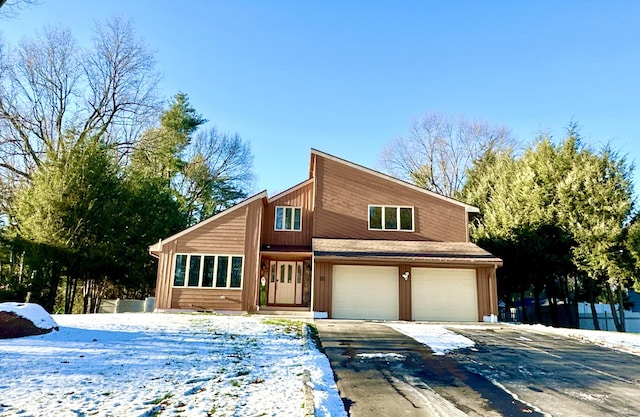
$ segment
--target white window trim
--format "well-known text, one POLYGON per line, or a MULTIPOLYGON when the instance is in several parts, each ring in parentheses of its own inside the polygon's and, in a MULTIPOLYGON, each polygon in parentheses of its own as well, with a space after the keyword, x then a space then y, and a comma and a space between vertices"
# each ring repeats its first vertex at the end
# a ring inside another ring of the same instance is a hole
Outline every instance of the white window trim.
POLYGON ((276 206, 274 213, 274 231, 279 232, 301 232, 303 227, 303 210, 301 206, 276 206), (291 229, 285 229, 285 215, 287 207, 292 209, 291 229), (294 229, 295 217, 295 211, 300 209, 300 229, 294 229), (280 229, 277 228, 278 224, 277 225, 278 218, 277 213, 279 208, 283 209, 282 226, 284 226, 280 229))
POLYGON ((174 288, 208 290, 242 290, 244 285, 244 273, 245 259, 244 255, 234 254, 192 253, 175 253, 173 260, 173 268, 171 278, 171 287, 174 288), (216 287, 218 264, 218 260, 220 256, 229 257, 229 262, 227 268, 227 287, 216 287), (213 287, 203 287, 204 259, 207 256, 214 256, 213 279, 213 287), (201 256, 198 282, 198 286, 188 286, 191 256, 201 256), (184 285, 175 285, 175 269, 177 261, 177 257, 182 255, 187 256, 185 272, 184 285), (240 287, 231 287, 232 258, 242 258, 242 264, 240 280, 240 287))
POLYGON ((415 232, 415 207, 413 206, 392 205, 374 204, 369 204, 367 210, 367 218, 368 230, 373 231, 385 231, 408 232, 415 232), (385 212, 388 207, 396 208, 396 220, 397 228, 391 229, 385 228, 385 212), (382 213, 381 217, 382 221, 382 228, 371 228, 371 219, 370 215, 372 207, 382 207, 382 213), (400 215, 401 209, 411 209, 411 229, 401 229, 401 217, 400 215))

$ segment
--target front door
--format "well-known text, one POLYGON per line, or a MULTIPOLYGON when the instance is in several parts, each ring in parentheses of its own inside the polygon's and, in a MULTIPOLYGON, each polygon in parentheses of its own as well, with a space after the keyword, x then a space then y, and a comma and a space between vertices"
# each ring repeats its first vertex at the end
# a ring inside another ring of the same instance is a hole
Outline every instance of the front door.
POLYGON ((268 293, 268 300, 269 304, 274 304, 293 305, 302 303, 302 283, 303 263, 292 261, 272 261, 270 267, 270 275, 268 293))

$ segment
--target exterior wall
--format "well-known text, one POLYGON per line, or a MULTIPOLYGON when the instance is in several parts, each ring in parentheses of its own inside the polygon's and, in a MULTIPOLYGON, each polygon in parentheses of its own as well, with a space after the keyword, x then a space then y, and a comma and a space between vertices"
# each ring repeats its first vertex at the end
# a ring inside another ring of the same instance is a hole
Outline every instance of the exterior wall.
POLYGON ((156 290, 156 309, 192 309, 249 311, 257 309, 257 285, 259 270, 259 248, 263 203, 262 199, 257 199, 247 205, 236 209, 163 245, 159 258, 159 263, 156 290), (173 275, 175 268, 175 254, 209 254, 244 255, 242 289, 228 289, 181 287, 173 287, 173 275))
POLYGON ((405 240, 468 241, 466 208, 439 198, 431 196, 410 188, 330 159, 316 155, 315 167, 316 189, 316 196, 314 237, 368 239, 405 240), (368 230, 368 208, 370 204, 383 205, 414 206, 414 232, 386 231, 368 230))
POLYGON ((403 265, 399 267, 399 275, 398 279, 399 285, 399 320, 404 320, 408 321, 412 320, 412 303, 411 280, 406 280, 401 276, 406 272, 410 273, 411 269, 411 265, 403 265))
MULTIPOLYGON (((319 312, 327 312, 330 319, 332 315, 332 271, 334 265, 378 265, 399 266, 399 272, 398 280, 399 286, 399 320, 413 321, 412 315, 411 294, 411 279, 403 280, 402 273, 411 271, 411 267, 425 267, 440 268, 447 267, 464 268, 464 265, 419 264, 405 265, 400 265, 392 263, 372 262, 338 262, 316 261, 314 268, 314 297, 313 310, 319 312)), ((498 307, 496 295, 496 275, 494 266, 476 268, 477 285, 478 321, 482 321, 484 316, 498 315, 498 307)))
POLYGON ((313 279, 314 290, 313 311, 328 312, 331 318, 332 302, 332 281, 333 263, 327 262, 315 262, 313 269, 314 278, 313 279))
POLYGON ((290 192, 286 192, 276 199, 269 202, 265 209, 264 216, 264 221, 262 225, 262 245, 269 245, 311 246, 311 241, 313 229, 313 209, 314 187, 313 180, 301 187, 290 192), (275 207, 280 206, 302 207, 302 231, 275 231, 275 207))
POLYGON ((477 269, 477 280, 478 302, 478 309, 479 321, 482 321, 484 316, 494 315, 498 315, 497 285, 496 272, 496 268, 492 266, 477 269))
POLYGON ((243 252, 245 256, 244 261, 243 292, 241 309, 244 311, 254 311, 258 309, 259 300, 260 254, 261 226, 264 212, 264 205, 262 200, 258 200, 247 206, 244 246, 243 252))

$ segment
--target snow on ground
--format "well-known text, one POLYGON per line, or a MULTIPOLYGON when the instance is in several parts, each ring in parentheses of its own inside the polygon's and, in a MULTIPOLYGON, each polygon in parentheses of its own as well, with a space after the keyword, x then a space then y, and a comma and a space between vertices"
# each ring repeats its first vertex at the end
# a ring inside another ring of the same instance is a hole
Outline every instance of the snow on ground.
POLYGON ((280 320, 267 321, 263 318, 253 316, 220 316, 200 314, 135 313, 130 314, 66 315, 54 316, 61 330, 46 335, 0 340, 0 415, 5 416, 153 416, 158 415, 209 416, 303 416, 305 412, 305 383, 312 389, 314 405, 306 404, 320 416, 346 416, 328 361, 298 329, 280 320))
POLYGON ((5 302, 6 303, 0 303, 0 311, 9 312, 13 313, 30 321, 38 328, 43 329, 53 329, 58 327, 57 323, 52 318, 39 304, 27 303, 5 302))
POLYGON ((612 331, 601 331, 581 329, 557 328, 541 325, 508 324, 512 326, 522 327, 532 331, 536 331, 560 335, 595 343, 613 349, 622 351, 633 354, 640 355, 640 334, 636 333, 620 333, 612 331))
POLYGON ((429 347, 433 351, 434 355, 443 355, 452 350, 474 346, 475 342, 463 336, 446 329, 446 326, 441 325, 418 323, 390 323, 389 326, 402 333, 429 347))

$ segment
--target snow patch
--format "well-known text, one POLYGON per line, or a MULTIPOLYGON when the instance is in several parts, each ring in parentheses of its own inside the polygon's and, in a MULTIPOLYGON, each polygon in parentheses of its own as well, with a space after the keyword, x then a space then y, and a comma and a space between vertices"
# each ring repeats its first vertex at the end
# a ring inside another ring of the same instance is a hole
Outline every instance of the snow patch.
POLYGON ((347 417, 327 358, 317 350, 305 335, 300 335, 294 326, 268 324, 258 317, 219 316, 205 314, 125 313, 119 314, 64 315, 54 316, 61 326, 59 332, 19 339, 0 340, 0 394, 0 416, 40 415, 55 416, 82 414, 100 416, 129 415, 240 416, 303 416, 307 398, 318 416, 347 417), (313 391, 313 400, 305 395, 305 382, 313 391))
POLYGON ((403 360, 407 357, 401 354, 393 353, 361 353, 356 355, 357 358, 366 359, 382 359, 390 361, 398 361, 403 360))
POLYGON ((453 350, 457 349, 473 347, 475 344, 472 340, 448 330, 442 325, 415 323, 392 323, 387 325, 427 346, 432 350, 434 355, 443 355, 453 350))

